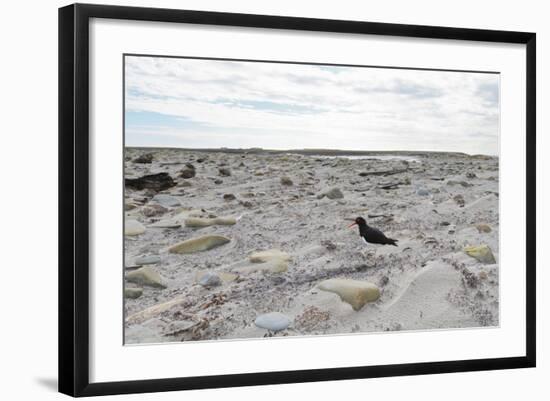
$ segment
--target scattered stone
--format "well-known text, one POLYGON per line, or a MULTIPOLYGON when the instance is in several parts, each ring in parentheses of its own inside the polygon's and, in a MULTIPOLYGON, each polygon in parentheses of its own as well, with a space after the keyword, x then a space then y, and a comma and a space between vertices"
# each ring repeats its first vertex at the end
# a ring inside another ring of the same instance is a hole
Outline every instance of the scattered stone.
POLYGON ((160 205, 166 207, 176 207, 181 206, 181 203, 179 199, 171 195, 163 194, 157 194, 152 198, 152 202, 155 202, 160 205))
POLYGON ((385 287, 389 282, 389 277, 385 275, 381 277, 379 281, 379 286, 381 287, 385 287))
POLYGON ((163 206, 159 204, 148 204, 141 209, 141 213, 145 216, 148 217, 152 217, 161 215, 167 212, 169 210, 163 206))
POLYGON ((162 191, 170 188, 176 185, 176 184, 172 178, 168 173, 159 173, 136 178, 125 178, 125 185, 126 187, 138 190, 149 189, 156 191, 162 191))
POLYGON ((147 256, 143 256, 136 258, 134 264, 140 266, 145 265, 156 264, 161 262, 161 260, 160 256, 156 255, 145 255, 147 256))
POLYGON ((283 330, 289 327, 291 321, 288 317, 281 313, 277 312, 270 312, 272 313, 263 314, 257 317, 254 322, 256 326, 275 332, 283 330))
POLYGON ((224 176, 226 177, 231 176, 231 172, 230 169, 226 168, 219 168, 218 171, 220 176, 224 176))
POLYGON ((293 184, 293 182, 289 177, 285 176, 280 179, 281 184, 287 186, 292 186, 293 184))
POLYGON ((467 254, 482 263, 489 264, 495 264, 496 261, 492 252, 489 246, 485 245, 478 246, 473 246, 465 247, 464 250, 467 254))
POLYGON ((324 191, 317 195, 317 199, 321 199, 325 197, 332 200, 336 199, 340 199, 344 198, 344 196, 342 192, 339 188, 331 188, 324 191))
POLYGON ((477 178, 477 175, 476 174, 472 172, 468 172, 466 175, 467 178, 472 179, 477 178))
POLYGON ((488 273, 484 271, 480 271, 478 274, 478 278, 481 280, 485 280, 488 279, 488 273))
POLYGON ((154 157, 153 153, 146 153, 139 156, 132 161, 135 163, 148 164, 152 163, 154 157))
POLYGON ((193 178, 197 173, 195 169, 195 167, 191 168, 187 167, 188 168, 185 168, 179 172, 178 176, 185 179, 193 178))
POLYGON ((374 284, 369 282, 349 279, 331 279, 321 282, 318 286, 318 288, 325 291, 336 293, 344 301, 350 304, 354 310, 358 311, 368 302, 375 302, 380 296, 380 289, 374 284))
POLYGON ((130 236, 134 236, 139 235, 144 233, 146 229, 140 222, 136 220, 126 219, 125 222, 125 232, 124 230, 125 235, 130 236))
POLYGON ((158 272, 155 271, 151 266, 145 266, 139 269, 129 272, 125 278, 130 282, 140 285, 145 285, 157 288, 164 288, 168 287, 164 284, 162 279, 158 272))
POLYGON ((278 260, 289 261, 291 258, 289 254, 278 249, 270 249, 270 250, 254 252, 249 255, 249 261, 253 263, 263 263, 268 262, 274 260, 278 260))
POLYGON ((219 185, 223 183, 223 180, 219 179, 215 179, 214 182, 214 184, 219 185))
POLYGON ((447 180, 447 185, 452 186, 460 185, 460 186, 464 187, 464 188, 473 186, 473 184, 471 184, 465 181, 461 181, 449 180, 448 182, 447 180))
POLYGON ((124 297, 126 298, 135 299, 139 298, 142 294, 143 293, 143 289, 141 288, 125 288, 124 291, 124 297))
POLYGON ((227 201, 231 201, 236 199, 236 196, 233 194, 224 194, 223 197, 223 199, 227 201))
POLYGON ((451 225, 451 223, 447 221, 444 221, 440 223, 440 226, 447 226, 451 225))
POLYGON ((458 194, 454 196, 453 199, 457 204, 460 207, 464 207, 465 203, 464 197, 460 194, 458 194))
POLYGON ((250 208, 254 206, 255 205, 251 202, 247 200, 248 201, 241 201, 240 204, 245 207, 248 208, 250 208))
POLYGON ((219 235, 207 235, 202 237, 193 238, 171 246, 168 250, 170 253, 185 254, 204 251, 212 249, 230 242, 229 238, 219 235))
POLYGON ((490 226, 486 224, 477 224, 476 227, 479 233, 490 233, 492 230, 490 226))
POLYGON ((198 280, 198 284, 199 284, 204 287, 211 287, 218 286, 222 284, 222 280, 221 279, 216 273, 211 272, 207 272, 201 276, 198 280))
POLYGON ((214 218, 197 218, 191 217, 185 219, 184 222, 187 227, 192 227, 197 228, 210 226, 215 225, 233 225, 237 222, 236 218, 230 217, 224 218, 220 217, 214 218))

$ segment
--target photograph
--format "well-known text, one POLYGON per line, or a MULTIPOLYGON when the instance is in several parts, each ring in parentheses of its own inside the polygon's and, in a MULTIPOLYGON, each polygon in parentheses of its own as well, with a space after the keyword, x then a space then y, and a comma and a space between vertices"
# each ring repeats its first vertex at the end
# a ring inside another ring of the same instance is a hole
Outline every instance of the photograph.
POLYGON ((500 73, 493 71, 471 71, 269 60, 249 60, 139 54, 123 55, 123 130, 109 134, 123 137, 124 189, 123 260, 124 287, 119 295, 124 298, 124 345, 206 341, 277 340, 287 337, 329 336, 440 330, 489 329, 499 328, 499 193, 500 73))

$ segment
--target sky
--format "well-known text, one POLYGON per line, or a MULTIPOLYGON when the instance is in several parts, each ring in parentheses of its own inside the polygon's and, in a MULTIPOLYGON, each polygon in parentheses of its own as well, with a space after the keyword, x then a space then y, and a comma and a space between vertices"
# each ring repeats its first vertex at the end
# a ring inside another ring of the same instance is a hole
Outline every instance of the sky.
POLYGON ((360 67, 353 67, 155 57, 125 56, 125 146, 201 148, 239 148, 292 149, 315 148, 355 150, 402 150, 451 151, 472 154, 498 155, 499 115, 499 74, 360 67))

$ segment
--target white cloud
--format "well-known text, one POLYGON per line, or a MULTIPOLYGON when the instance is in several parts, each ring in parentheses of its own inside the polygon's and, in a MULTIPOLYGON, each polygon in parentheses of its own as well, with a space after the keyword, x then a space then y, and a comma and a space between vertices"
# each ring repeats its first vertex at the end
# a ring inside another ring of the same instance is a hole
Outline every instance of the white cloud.
MULTIPOLYGON (((147 132, 148 143, 134 143, 153 146, 155 134, 170 136, 173 146, 184 146, 192 140, 196 147, 202 146, 199 138, 207 127, 209 135, 203 146, 256 146, 268 148, 318 147, 375 150, 442 150, 494 154, 498 153, 499 107, 498 95, 499 75, 491 74, 352 67, 323 67, 307 65, 145 57, 126 57, 126 112, 151 112, 180 117, 196 125, 196 129, 154 126, 142 127, 141 132, 147 132)), ((127 143, 140 142, 132 137, 137 127, 127 131, 127 143)))

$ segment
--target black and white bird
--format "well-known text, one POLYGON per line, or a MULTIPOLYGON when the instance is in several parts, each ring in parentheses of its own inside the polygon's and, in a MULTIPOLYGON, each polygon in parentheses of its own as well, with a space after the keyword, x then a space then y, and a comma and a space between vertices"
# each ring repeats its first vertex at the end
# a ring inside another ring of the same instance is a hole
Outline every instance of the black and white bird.
POLYGON ((364 242, 374 244, 388 245, 399 246, 395 243, 399 241, 386 237, 386 235, 376 228, 368 226, 365 219, 361 217, 357 217, 354 221, 348 228, 350 228, 356 225, 359 227, 359 233, 364 242))

